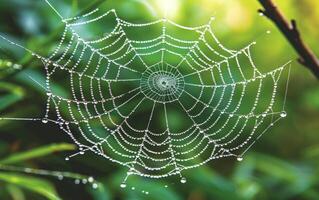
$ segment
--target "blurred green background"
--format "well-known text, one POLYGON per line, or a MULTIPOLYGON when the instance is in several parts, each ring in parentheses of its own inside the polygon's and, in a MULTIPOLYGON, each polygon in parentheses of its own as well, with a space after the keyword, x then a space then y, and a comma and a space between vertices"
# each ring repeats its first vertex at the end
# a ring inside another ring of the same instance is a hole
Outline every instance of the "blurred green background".
MULTIPOLYGON (((0 121, 0 169, 5 165, 74 172, 70 177, 81 178, 80 174, 94 176, 99 184, 98 190, 87 184, 75 184, 74 179, 66 178, 61 180, 51 177, 21 173, 16 170, 0 170, 0 199, 28 200, 45 199, 95 199, 99 200, 116 199, 168 199, 172 200, 187 199, 191 200, 222 199, 319 199, 319 88, 318 81, 306 68, 293 61, 286 107, 288 117, 265 134, 246 155, 242 162, 237 162, 233 159, 215 160, 205 166, 186 172, 187 184, 180 185, 178 180, 171 179, 157 181, 135 177, 131 182, 135 190, 121 189, 119 185, 125 172, 124 169, 92 154, 87 154, 76 158, 69 162, 65 162, 64 157, 70 154, 75 147, 67 143, 72 141, 56 127, 30 122, 0 121), (148 195, 141 192, 149 191, 148 195)), ((214 30, 221 42, 230 48, 239 49, 256 39, 258 43, 253 49, 254 58, 260 70, 265 72, 280 66, 290 60, 295 60, 297 56, 284 38, 269 20, 258 15, 257 10, 260 6, 257 1, 251 0, 119 0, 93 1, 79 0, 51 1, 65 17, 74 16, 98 5, 107 10, 114 8, 118 11, 120 16, 128 21, 139 22, 162 18, 164 9, 167 4, 168 17, 177 23, 189 26, 205 24, 211 16, 215 16, 214 30), (271 30, 272 34, 266 36, 266 30, 271 30)), ((32 77, 42 84, 45 78, 41 64, 19 49, 0 40, 0 116, 31 117, 42 116, 45 108, 45 94, 28 76, 32 77)), ((43 0, 0 0, 0 32, 16 42, 43 55, 56 43, 55 39, 61 32, 61 25, 57 17, 43 0)), ((306 41, 319 56, 319 2, 311 0, 274 0, 287 17, 297 19, 300 31, 306 41)))

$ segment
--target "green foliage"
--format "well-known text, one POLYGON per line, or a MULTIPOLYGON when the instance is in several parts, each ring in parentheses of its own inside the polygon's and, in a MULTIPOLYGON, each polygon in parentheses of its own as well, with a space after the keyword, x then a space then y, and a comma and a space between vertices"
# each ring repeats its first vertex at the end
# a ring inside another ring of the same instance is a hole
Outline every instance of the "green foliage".
POLYGON ((20 153, 13 154, 9 156, 6 158, 0 160, 0 164, 6 164, 4 165, 19 163, 24 161, 41 157, 57 152, 62 151, 68 151, 75 150, 75 146, 73 144, 69 144, 64 143, 60 144, 53 144, 46 146, 32 149, 32 150, 27 151, 20 153))
MULTIPOLYGON (((152 180, 136 177, 129 179, 127 188, 122 190, 119 186, 125 173, 122 168, 92 154, 80 156, 65 163, 62 152, 75 150, 74 145, 64 143, 70 141, 68 137, 52 125, 45 126, 35 123, 0 121, 0 165, 4 165, 71 171, 76 173, 63 173, 67 177, 80 180, 86 177, 81 173, 92 175, 99 181, 97 190, 88 185, 75 185, 73 180, 55 181, 50 177, 33 174, 18 173, 0 168, 0 199, 28 200, 47 199, 93 199, 97 200, 120 199, 132 200, 137 199, 168 199, 172 200, 189 199, 227 199, 240 200, 287 199, 314 200, 319 199, 319 134, 319 87, 317 81, 307 70, 296 62, 293 62, 286 107, 288 115, 280 124, 269 131, 247 154, 242 162, 236 162, 231 159, 223 160, 214 160, 205 166, 186 172, 187 182, 181 186, 176 178, 161 180, 152 180), (148 195, 142 193, 143 190, 150 191, 148 195)), ((181 24, 193 26, 206 23, 211 15, 215 15, 217 19, 213 25, 218 37, 230 48, 239 49, 249 42, 257 38, 257 45, 252 52, 259 68, 264 72, 295 58, 296 55, 280 33, 267 19, 259 16, 256 10, 260 8, 257 1, 236 0, 224 1, 201 0, 189 1, 170 0, 170 6, 177 5, 177 10, 168 15, 175 21, 181 24), (271 35, 264 35, 266 30, 271 30, 271 35)), ((21 116, 42 116, 46 99, 44 93, 45 78, 42 64, 24 52, 0 40, 0 118, 8 115, 21 116)), ((56 44, 63 27, 54 12, 51 11, 43 1, 23 0, 0 0, 0 33, 29 48, 42 55, 47 55, 56 44)), ((73 16, 85 13, 98 5, 105 10, 116 8, 122 17, 128 20, 137 22, 154 20, 162 16, 163 0, 98 0, 94 1, 80 0, 64 1, 52 1, 63 12, 64 16, 73 16)), ((300 1, 275 0, 286 15, 297 20, 301 33, 316 53, 319 53, 318 41, 319 35, 319 2, 310 0, 300 1)), ((63 96, 67 94, 63 85, 54 85, 54 90, 63 96)), ((185 122, 176 114, 175 124, 181 124, 185 122)), ((278 87, 284 88, 284 83, 278 87)))
POLYGON ((0 111, 3 110, 11 105, 15 104, 17 102, 23 98, 24 94, 24 92, 22 88, 18 86, 9 83, 1 82, 0 83, 0 92, 2 92, 5 94, 0 96, 0 111))
POLYGON ((49 200, 57 200, 61 199, 56 192, 53 185, 49 182, 43 179, 22 175, 21 174, 11 173, 5 172, 7 173, 0 173, 0 180, 20 187, 24 189, 29 190, 38 194, 44 197, 49 200))

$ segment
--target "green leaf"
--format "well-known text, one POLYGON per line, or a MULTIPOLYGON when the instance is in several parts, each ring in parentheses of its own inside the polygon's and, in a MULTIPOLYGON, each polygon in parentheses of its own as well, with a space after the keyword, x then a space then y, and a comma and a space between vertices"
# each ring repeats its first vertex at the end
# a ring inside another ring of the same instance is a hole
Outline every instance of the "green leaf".
POLYGON ((0 164, 10 164, 32 159, 45 156, 51 154, 55 152, 63 151, 74 150, 75 148, 76 147, 72 144, 63 143, 59 144, 52 144, 50 145, 37 148, 24 152, 14 154, 8 157, 1 160, 0 159, 0 164))
POLYGON ((0 96, 0 111, 5 109, 15 103, 22 99, 24 95, 24 91, 19 87, 15 85, 3 82, 1 82, 0 85, 0 92, 4 92, 5 94, 0 96))
POLYGON ((251 153, 256 163, 256 169, 266 175, 266 177, 270 178, 275 181, 280 183, 285 183, 286 189, 282 189, 281 195, 285 196, 280 198, 287 198, 297 194, 301 194, 305 191, 312 186, 314 177, 312 176, 313 172, 312 170, 306 167, 295 165, 291 163, 284 161, 274 157, 257 153, 251 153))
MULTIPOLYGON (((190 182, 197 187, 197 189, 205 191, 209 196, 210 197, 217 199, 231 199, 233 200, 242 199, 237 193, 235 186, 233 183, 222 176, 214 172, 214 171, 207 167, 201 167, 190 171, 186 175, 188 182, 190 182)), ((195 188, 190 188, 193 189, 195 188)))
POLYGON ((11 196, 13 200, 25 200, 25 197, 23 191, 17 186, 12 184, 8 184, 6 188, 9 193, 11 196))
POLYGON ((56 191, 52 184, 42 179, 32 177, 14 173, 0 173, 0 180, 7 183, 13 184, 22 188, 38 194, 44 197, 49 200, 60 200, 56 191))
POLYGON ((314 88, 309 89, 305 91, 303 97, 302 96, 303 102, 303 104, 307 106, 310 110, 319 110, 319 89, 318 87, 314 87, 314 88))
POLYGON ((95 183, 98 184, 98 187, 95 189, 91 187, 90 187, 89 191, 92 196, 93 198, 94 196, 94 200, 109 200, 111 199, 111 195, 109 189, 106 187, 101 183, 95 183))
POLYGON ((0 59, 0 79, 8 76, 9 75, 10 75, 22 69, 22 66, 19 64, 12 63, 10 60, 6 60, 0 59))
POLYGON ((305 157, 308 158, 312 158, 319 157, 319 146, 314 146, 307 148, 304 153, 305 157))
POLYGON ((236 184, 236 188, 240 195, 241 196, 245 199, 256 199, 256 196, 261 192, 262 188, 262 187, 258 182, 254 176, 255 164, 254 160, 249 157, 247 157, 244 162, 238 162, 238 164, 234 173, 233 178, 233 179, 236 184))

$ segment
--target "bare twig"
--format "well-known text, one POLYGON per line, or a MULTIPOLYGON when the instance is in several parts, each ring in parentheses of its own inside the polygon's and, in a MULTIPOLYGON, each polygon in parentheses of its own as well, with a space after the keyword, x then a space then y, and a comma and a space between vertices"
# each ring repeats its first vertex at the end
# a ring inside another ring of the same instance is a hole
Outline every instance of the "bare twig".
POLYGON ((295 50, 299 55, 298 61, 303 65, 312 71, 312 72, 319 80, 319 61, 318 59, 312 51, 304 42, 301 37, 297 27, 296 21, 292 19, 290 23, 280 11, 272 0, 257 0, 260 2, 264 9, 261 9, 257 11, 261 13, 267 17, 272 21, 275 23, 275 24, 280 30, 295 50))

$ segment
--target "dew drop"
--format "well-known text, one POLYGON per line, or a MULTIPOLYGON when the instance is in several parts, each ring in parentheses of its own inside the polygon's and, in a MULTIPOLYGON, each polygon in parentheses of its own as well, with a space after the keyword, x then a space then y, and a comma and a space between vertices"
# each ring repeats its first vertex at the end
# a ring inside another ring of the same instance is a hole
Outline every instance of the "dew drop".
POLYGON ((98 187, 98 185, 99 184, 96 183, 92 184, 92 188, 95 189, 99 188, 98 187))
POLYGON ((67 157, 64 159, 67 161, 69 161, 69 158, 67 157))
POLYGON ((121 188, 125 188, 126 186, 126 184, 125 183, 121 183, 120 186, 121 188))
POLYGON ((58 175, 58 180, 63 180, 64 177, 62 175, 58 175))
POLYGON ((80 182, 79 178, 78 180, 77 178, 75 181, 75 184, 79 184, 80 182))
POLYGON ((42 123, 46 124, 47 122, 48 124, 48 119, 42 119, 42 123))
POLYGON ((241 162, 242 160, 243 162, 243 157, 237 157, 237 161, 241 162))
POLYGON ((89 177, 88 180, 88 182, 92 183, 94 180, 94 178, 93 177, 89 177))
POLYGON ((135 187, 130 188, 133 190, 135 190, 135 187))
POLYGON ((288 114, 284 111, 279 115, 283 118, 285 118, 287 115, 288 114))
POLYGON ((184 184, 185 182, 186 184, 186 178, 184 177, 182 177, 180 181, 180 182, 184 184))

